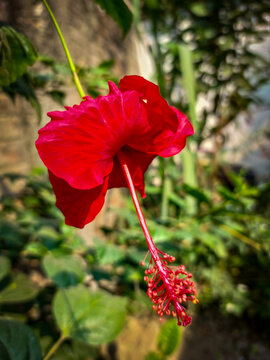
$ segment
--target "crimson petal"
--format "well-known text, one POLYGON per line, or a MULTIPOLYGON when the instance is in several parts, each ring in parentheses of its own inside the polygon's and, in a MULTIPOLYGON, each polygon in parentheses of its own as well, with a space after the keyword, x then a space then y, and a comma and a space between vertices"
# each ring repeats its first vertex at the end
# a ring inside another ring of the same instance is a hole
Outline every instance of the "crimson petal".
POLYGON ((150 154, 157 154, 164 157, 172 156, 180 152, 184 147, 186 143, 186 138, 194 133, 192 126, 185 115, 173 107, 168 105, 165 99, 160 94, 158 86, 150 82, 139 76, 134 75, 130 76, 125 76, 120 82, 120 91, 128 91, 135 90, 141 94, 141 101, 146 110, 148 121, 152 129, 148 133, 148 140, 145 135, 144 140, 135 137, 128 142, 129 146, 143 152, 150 154))
POLYGON ((135 90, 141 94, 144 105, 146 109, 150 124, 159 132, 165 128, 169 128, 173 131, 177 131, 177 118, 165 99, 161 95, 158 86, 140 76, 134 75, 130 75, 124 77, 120 80, 119 87, 121 91, 128 91, 135 90))
POLYGON ((108 177, 106 177, 102 185, 101 185, 89 190, 81 190, 72 188, 66 181, 56 176, 49 170, 49 178, 53 187, 56 197, 56 206, 61 210, 65 217, 65 221, 67 225, 70 225, 75 227, 82 228, 88 223, 94 219, 101 209, 104 203, 105 197, 107 191, 108 185, 108 177))
POLYGON ((39 130, 39 137, 36 144, 39 154, 44 163, 53 174, 67 181, 72 188, 81 189, 90 189, 102 184, 104 179, 112 170, 114 157, 121 148, 128 143, 133 137, 137 138, 140 143, 149 142, 149 126, 145 110, 140 102, 140 95, 135 91, 128 91, 122 94, 119 90, 113 83, 109 83, 110 89, 110 93, 106 96, 100 96, 96 99, 92 99, 88 97, 79 105, 72 107, 67 107, 65 112, 58 111, 47 114, 53 119, 45 126, 39 130))
MULTIPOLYGON (((194 130, 192 125, 189 121, 185 114, 184 114, 177 109, 173 107, 171 107, 174 111, 177 116, 178 120, 178 128, 176 132, 177 133, 171 133, 167 138, 167 145, 163 150, 158 153, 159 156, 165 157, 169 157, 178 154, 185 146, 186 142, 186 138, 194 134, 194 130)), ((156 143, 160 142, 164 144, 164 134, 161 134, 159 138, 158 136, 155 140, 156 143)))

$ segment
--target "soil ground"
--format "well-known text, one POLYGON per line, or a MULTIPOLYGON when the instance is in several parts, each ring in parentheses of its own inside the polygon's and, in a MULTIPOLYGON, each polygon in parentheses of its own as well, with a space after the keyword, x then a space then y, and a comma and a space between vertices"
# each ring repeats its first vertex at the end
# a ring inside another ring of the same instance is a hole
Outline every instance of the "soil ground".
MULTIPOLYGON (((227 317, 223 317, 217 313, 211 313, 207 312, 193 317, 193 322, 187 329, 183 329, 182 339, 176 352, 166 360, 270 360, 270 329, 267 323, 260 322, 256 324, 242 319, 227 317)), ((139 318, 135 317, 130 317, 124 330, 113 345, 107 348, 105 360, 144 360, 146 355, 151 351, 156 351, 157 338, 161 325, 158 319, 144 316, 139 318)))

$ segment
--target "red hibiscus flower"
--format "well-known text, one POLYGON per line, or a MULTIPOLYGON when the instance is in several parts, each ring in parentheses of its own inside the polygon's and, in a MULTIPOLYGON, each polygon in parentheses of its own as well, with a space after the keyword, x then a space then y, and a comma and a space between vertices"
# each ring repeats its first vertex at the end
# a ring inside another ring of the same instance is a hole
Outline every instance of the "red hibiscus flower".
POLYGON ((66 224, 81 228, 93 220, 102 208, 107 189, 128 186, 117 155, 120 151, 125 159, 132 177, 136 189, 144 196, 144 173, 155 156, 168 157, 179 153, 185 145, 187 136, 193 135, 193 128, 185 115, 178 110, 169 106, 161 96, 157 86, 141 77, 137 76, 126 76, 120 82, 119 89, 114 83, 109 82, 110 93, 106 96, 100 96, 95 99, 86 96, 80 105, 69 107, 64 111, 56 111, 48 113, 51 118, 50 122, 39 131, 39 137, 36 142, 36 146, 41 159, 49 170, 49 175, 57 200, 56 204, 65 216, 66 224))
POLYGON ((191 274, 186 271, 183 265, 177 267, 168 265, 176 259, 156 249, 146 224, 136 193, 136 188, 144 198, 144 173, 153 159, 158 155, 164 157, 172 156, 180 152, 185 145, 187 136, 193 135, 193 128, 186 116, 176 109, 169 106, 161 96, 157 86, 139 76, 126 76, 120 82, 119 89, 113 83, 109 82, 110 93, 106 96, 99 96, 96 100, 86 96, 81 104, 70 107, 66 107, 66 111, 57 111, 49 113, 51 121, 39 131, 39 137, 36 144, 40 157, 49 170, 49 177, 56 195, 57 200, 56 204, 65 216, 66 223, 80 228, 94 219, 103 205, 107 189, 117 187, 129 187, 136 210, 147 242, 151 257, 144 279, 149 284, 147 293, 153 303, 153 308, 162 320, 164 314, 171 315, 177 317, 179 325, 187 326, 191 321, 182 304, 188 301, 199 302, 196 298, 197 293, 191 274))

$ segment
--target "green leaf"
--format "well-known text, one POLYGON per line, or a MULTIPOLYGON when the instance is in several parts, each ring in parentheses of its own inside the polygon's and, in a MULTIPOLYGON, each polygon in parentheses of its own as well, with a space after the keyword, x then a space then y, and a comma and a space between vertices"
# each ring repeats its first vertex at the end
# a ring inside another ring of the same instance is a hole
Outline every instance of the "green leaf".
POLYGON ((161 353, 166 356, 170 355, 176 350, 180 340, 181 336, 181 334, 180 329, 175 320, 176 319, 171 319, 166 322, 162 327, 159 334, 158 339, 158 348, 161 353))
POLYGON ((47 226, 43 226, 35 233, 36 237, 42 244, 42 245, 46 247, 47 249, 52 250, 58 247, 61 241, 61 236, 53 227, 47 226))
POLYGON ((145 356, 144 360, 166 360, 162 357, 161 356, 161 355, 155 352, 150 352, 145 356))
POLYGON ((218 258, 225 258, 228 256, 228 252, 224 243, 222 239, 217 236, 219 235, 215 235, 209 232, 204 232, 200 231, 197 235, 198 239, 205 245, 215 253, 218 258))
POLYGON ((4 256, 0 256, 0 281, 8 275, 10 270, 11 266, 10 260, 6 257, 4 256))
POLYGON ((23 75, 26 71, 28 66, 33 65, 36 60, 38 55, 35 49, 30 41, 27 37, 10 26, 6 25, 0 23, 0 86, 6 86, 16 81, 16 79, 23 75))
POLYGON ((63 106, 64 106, 65 94, 63 91, 59 90, 50 90, 52 91, 48 91, 47 93, 54 101, 63 106))
POLYGON ((9 249, 20 250, 23 246, 26 239, 26 235, 24 231, 14 222, 8 221, 4 219, 0 221, 0 247, 3 248, 9 249))
POLYGON ((145 257, 147 253, 147 250, 145 249, 142 250, 137 247, 131 246, 129 246, 128 253, 129 257, 136 263, 137 263, 139 266, 141 262, 145 257))
POLYGON ((109 295, 103 292, 92 292, 81 284, 66 290, 59 291, 56 295, 53 302, 53 312, 57 323, 63 335, 90 344, 100 344, 110 342, 117 336, 124 326, 126 311, 126 299, 119 297, 109 295))
POLYGON ((169 200, 179 207, 181 208, 185 208, 185 200, 179 196, 175 193, 171 191, 172 192, 169 192, 168 196, 169 200))
POLYGON ((59 287, 64 287, 74 285, 78 283, 82 282, 85 276, 86 267, 84 262, 82 258, 78 256, 72 255, 66 255, 56 256, 51 254, 47 254, 43 259, 42 264, 47 276, 51 278, 59 287))
POLYGON ((113 18, 122 30, 123 34, 126 35, 130 28, 132 23, 132 14, 131 12, 123 0, 95 0, 95 2, 101 6, 107 14, 113 18))
POLYGON ((118 246, 111 244, 107 244, 96 238, 94 241, 97 256, 99 264, 103 264, 102 265, 115 263, 121 260, 125 257, 125 253, 123 249, 122 249, 118 246))
POLYGON ((10 96, 13 101, 17 95, 19 95, 26 99, 29 102, 36 112, 38 117, 38 120, 41 121, 41 106, 37 98, 32 85, 31 80, 27 73, 23 75, 24 76, 18 78, 12 83, 6 86, 3 86, 3 91, 10 96))
POLYGON ((32 330, 28 327, 21 323, 5 319, 0 319, 0 360, 41 360, 42 357, 39 343, 35 335, 32 330))
POLYGON ((13 275, 11 280, 7 286, 1 291, 0 292, 0 304, 3 303, 13 303, 24 302, 29 301, 36 297, 38 290, 36 286, 34 284, 29 278, 29 277, 22 273, 18 273, 14 275, 13 275))
POLYGON ((203 17, 203 16, 207 16, 208 12, 207 8, 205 4, 202 4, 198 2, 193 3, 195 4, 191 4, 190 8, 191 10, 195 15, 203 17))
POLYGON ((25 251, 27 255, 38 257, 40 258, 46 254, 47 250, 47 249, 44 245, 39 242, 35 242, 27 244, 23 251, 25 251))
POLYGON ((71 343, 67 343, 67 342, 61 345, 61 350, 56 352, 51 359, 52 360, 91 360, 98 359, 99 355, 98 356, 99 350, 99 349, 91 345, 86 344, 81 342, 72 341, 71 343))
POLYGON ((200 189, 196 187, 191 186, 187 184, 183 184, 183 190, 188 194, 195 198, 201 203, 205 203, 209 205, 211 205, 211 202, 207 195, 200 189))

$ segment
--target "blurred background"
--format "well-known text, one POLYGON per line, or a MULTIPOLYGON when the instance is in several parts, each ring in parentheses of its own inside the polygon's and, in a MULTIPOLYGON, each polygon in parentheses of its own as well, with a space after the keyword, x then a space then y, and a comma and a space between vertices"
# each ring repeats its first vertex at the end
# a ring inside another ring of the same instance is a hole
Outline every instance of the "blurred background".
POLYGON ((146 174, 146 198, 141 202, 155 244, 162 250, 176 257, 176 263, 183 264, 193 273, 199 292, 199 304, 188 308, 194 322, 186 329, 177 327, 174 320, 159 322, 145 293, 144 271, 140 266, 147 249, 132 202, 126 191, 116 189, 107 194, 106 205, 95 221, 79 231, 64 224, 63 216, 55 206, 55 199, 44 168, 34 147, 38 129, 48 121, 47 112, 80 102, 60 41, 42 0, 0 0, 0 313, 0 360, 39 359, 53 347, 50 359, 81 360, 97 359, 188 360, 264 360, 269 358, 270 280, 269 254, 270 216, 270 4, 268 0, 189 0, 115 0, 55 0, 49 2, 64 35, 85 91, 93 97, 107 93, 107 80, 117 82, 126 74, 138 74, 159 85, 161 94, 168 102, 188 115, 196 131, 183 153, 171 158, 156 158, 146 174), (9 357, 5 351, 9 348, 17 349, 22 357, 9 357), (7 327, 12 335, 7 339, 7 327))

